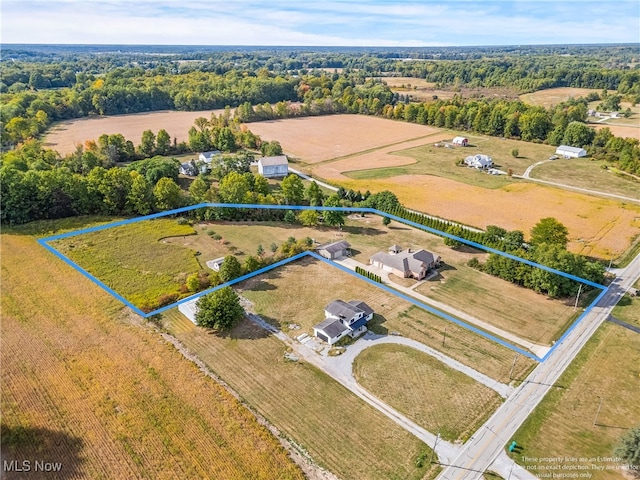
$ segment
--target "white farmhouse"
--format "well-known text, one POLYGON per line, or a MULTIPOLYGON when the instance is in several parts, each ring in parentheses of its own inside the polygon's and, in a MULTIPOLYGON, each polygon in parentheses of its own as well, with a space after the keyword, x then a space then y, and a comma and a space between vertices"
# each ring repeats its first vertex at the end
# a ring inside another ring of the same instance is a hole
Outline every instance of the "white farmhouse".
POLYGON ((556 154, 565 158, 574 158, 585 157, 587 154, 586 150, 581 148, 563 145, 560 145, 556 150, 556 154))
POLYGON ((203 162, 209 165, 213 162, 213 159, 217 156, 221 155, 221 153, 219 150, 217 150, 212 151, 199 153, 199 161, 203 162))
POLYGON ((346 335, 353 337, 359 336, 367 330, 366 324, 373 318, 374 312, 365 302, 358 300, 353 300, 346 302, 339 300, 335 300, 325 307, 325 320, 314 326, 314 335, 331 345, 335 344, 339 340, 346 335))
POLYGON ((288 173, 288 159, 284 154, 279 156, 263 157, 258 160, 258 173, 263 176, 268 178, 275 177, 285 177, 288 173))
POLYGON ((487 169, 492 167, 493 163, 492 158, 486 155, 480 154, 475 155, 466 157, 464 162, 467 166, 479 169, 487 169))

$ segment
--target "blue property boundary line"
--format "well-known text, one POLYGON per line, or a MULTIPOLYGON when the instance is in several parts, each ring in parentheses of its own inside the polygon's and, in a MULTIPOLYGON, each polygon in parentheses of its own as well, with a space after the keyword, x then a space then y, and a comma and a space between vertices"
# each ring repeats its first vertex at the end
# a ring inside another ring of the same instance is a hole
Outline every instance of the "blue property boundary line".
POLYGON ((394 215, 371 208, 280 205, 202 203, 195 205, 135 218, 128 219, 39 239, 36 241, 42 246, 110 294, 142 317, 147 318, 163 312, 207 294, 267 272, 306 256, 313 257, 409 302, 425 310, 534 360, 544 362, 555 349, 583 319, 606 293, 608 287, 514 255, 429 227, 417 223, 394 215), (177 214, 202 208, 263 209, 334 211, 376 214, 433 234, 452 239, 475 248, 500 255, 526 264, 602 290, 601 292, 553 345, 545 356, 541 358, 506 341, 489 333, 391 288, 367 278, 343 266, 329 260, 313 252, 304 252, 242 276, 218 286, 197 293, 170 305, 160 308, 148 313, 144 312, 49 244, 49 242, 138 222, 177 214))

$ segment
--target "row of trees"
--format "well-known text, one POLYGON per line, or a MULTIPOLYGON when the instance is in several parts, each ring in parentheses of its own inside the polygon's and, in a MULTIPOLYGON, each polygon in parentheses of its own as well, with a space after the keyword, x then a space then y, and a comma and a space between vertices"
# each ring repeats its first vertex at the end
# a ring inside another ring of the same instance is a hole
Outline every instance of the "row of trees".
POLYGON ((382 279, 380 276, 370 272, 361 267, 357 266, 355 272, 373 281, 378 283, 382 283, 382 279))

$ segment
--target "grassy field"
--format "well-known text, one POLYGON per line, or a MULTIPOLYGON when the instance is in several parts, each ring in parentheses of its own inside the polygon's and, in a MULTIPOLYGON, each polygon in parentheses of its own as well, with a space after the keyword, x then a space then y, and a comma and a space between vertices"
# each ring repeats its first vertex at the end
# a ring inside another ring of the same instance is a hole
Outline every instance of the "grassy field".
POLYGON ((166 237, 187 236, 197 233, 190 225, 179 225, 175 219, 154 219, 120 226, 101 231, 88 233, 52 242, 52 245, 135 305, 142 308, 146 305, 150 305, 162 295, 177 293, 188 275, 203 270, 193 251, 177 247, 160 240, 166 237))
MULTIPOLYGON (((636 333, 611 323, 604 323, 556 383, 561 387, 551 390, 514 436, 522 450, 511 456, 516 461, 531 468, 540 468, 546 464, 523 463, 523 456, 540 458, 564 456, 593 458, 613 456, 613 449, 625 430, 640 423, 640 404, 637 400, 637 393, 640 388, 640 336, 636 333)), ((621 472, 613 470, 600 471, 589 469, 593 480, 623 479, 621 472)), ((604 461, 572 462, 604 467, 616 467, 616 463, 604 461)), ((640 308, 635 308, 635 315, 640 317, 640 308)))
POLYGON ((364 350, 354 361, 354 374, 357 381, 370 392, 431 432, 440 432, 442 438, 452 441, 457 440, 465 440, 480 427, 500 404, 501 400, 497 393, 464 374, 452 369, 429 355, 402 345, 385 344, 373 346, 364 350))
POLYGON ((573 299, 563 300, 552 299, 528 289, 503 281, 496 282, 495 277, 467 267, 460 267, 455 270, 443 270, 439 276, 422 284, 415 291, 428 297, 453 306, 486 322, 541 345, 551 345, 582 311, 573 311, 573 299))
MULTIPOLYGON (((277 440, 229 393, 201 372, 155 332, 137 324, 138 320, 106 293, 42 248, 26 233, 39 230, 35 225, 28 225, 17 234, 2 234, 1 361, 2 461, 38 460, 63 463, 60 477, 50 473, 46 478, 138 478, 295 479, 304 478, 277 440)), ((50 223, 42 232, 80 225, 80 219, 72 222, 50 223)))
MULTIPOLYGON (((345 300, 360 299, 368 303, 376 313, 369 327, 377 333, 384 334, 395 331, 428 345, 485 374, 502 382, 509 383, 509 372, 514 355, 512 351, 463 328, 420 309, 397 297, 363 281, 356 280, 350 275, 314 259, 303 259, 279 269, 243 282, 240 286, 243 295, 253 303, 253 309, 266 320, 293 336, 303 333, 313 334, 312 326, 324 319, 323 308, 331 301, 337 298, 345 300), (289 330, 289 324, 299 325, 301 329, 289 330), (291 292, 295 292, 295 301, 291 301, 291 292), (447 336, 443 347, 443 334, 447 336), (324 287, 331 284, 330 290, 324 287)), ((535 363, 531 360, 521 358, 514 370, 514 379, 520 379, 535 363)))
POLYGON ((601 93, 601 90, 593 89, 570 87, 557 87, 520 95, 520 99, 525 103, 536 106, 541 106, 548 108, 552 106, 568 100, 573 97, 573 98, 584 97, 590 93, 601 93))
POLYGON ((392 91, 405 95, 410 95, 413 101, 421 101, 426 102, 434 100, 434 95, 439 99, 451 99, 455 95, 460 95, 465 98, 484 97, 499 96, 502 98, 517 98, 515 91, 505 87, 486 88, 482 87, 471 88, 463 86, 455 88, 441 89, 436 88, 436 83, 432 82, 428 82, 424 79, 411 77, 375 77, 388 85, 392 91))
MULTIPOLYGON (((491 156, 496 167, 506 172, 510 169, 516 174, 522 175, 527 167, 536 162, 546 159, 555 152, 555 147, 513 140, 504 140, 494 137, 465 135, 469 140, 471 146, 451 148, 436 147, 432 142, 419 146, 394 152, 394 155, 412 158, 416 162, 409 165, 367 170, 347 171, 346 176, 355 179, 380 179, 404 175, 432 175, 486 188, 501 188, 513 181, 506 176, 494 176, 470 168, 457 166, 456 163, 467 156, 481 153, 491 156), (513 149, 519 149, 519 156, 515 159, 511 153, 513 149)), ((450 131, 449 140, 460 133, 450 131)))
POLYGON ((640 183, 627 176, 617 175, 611 170, 605 170, 606 162, 593 160, 588 158, 562 159, 545 163, 534 168, 531 172, 531 177, 594 190, 640 199, 640 183))
POLYGON ((437 473, 436 469, 426 472, 426 467, 416 468, 415 464, 417 457, 431 454, 428 447, 319 370, 305 363, 285 361, 284 355, 286 348, 284 344, 246 319, 224 337, 212 335, 196 326, 175 309, 164 315, 164 323, 167 329, 236 390, 246 402, 261 413, 285 435, 297 443, 320 464, 343 479, 385 479, 394 478, 413 479, 432 478, 437 473))
MULTIPOLYGON (((640 296, 632 297, 628 294, 627 294, 621 298, 619 302, 613 310, 612 315, 615 317, 628 323, 640 326, 640 296)), ((640 291, 640 280, 633 286, 640 291)))

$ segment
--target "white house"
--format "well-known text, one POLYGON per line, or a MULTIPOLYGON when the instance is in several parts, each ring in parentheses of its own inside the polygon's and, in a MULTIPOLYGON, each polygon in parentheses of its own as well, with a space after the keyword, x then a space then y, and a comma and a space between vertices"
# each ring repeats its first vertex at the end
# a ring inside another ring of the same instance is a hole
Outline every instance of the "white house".
POLYGON ((487 169, 492 167, 493 163, 492 158, 486 155, 480 154, 475 155, 466 157, 464 162, 467 166, 479 169, 487 169))
POLYGON ((349 255, 351 245, 345 240, 338 241, 319 245, 316 249, 317 253, 322 256, 328 259, 332 260, 343 257, 349 255))
POLYGON ((347 302, 340 300, 335 300, 325 307, 325 320, 314 326, 314 335, 319 338, 332 345, 345 336, 348 335, 354 338, 364 333, 367 329, 366 324, 373 318, 374 312, 364 301, 354 300, 347 302))
POLYGON ((468 144, 468 139, 465 137, 458 136, 454 138, 452 142, 454 145, 461 146, 467 146, 468 144))
POLYGON ((220 257, 206 262, 207 267, 211 268, 213 270, 218 272, 224 260, 224 257, 220 257))
POLYGON ((197 325, 195 316, 197 312, 197 308, 196 304, 200 297, 193 299, 186 302, 178 305, 178 310, 184 315, 191 321, 197 325))
POLYGON ((279 156, 263 157, 258 160, 258 173, 263 176, 268 178, 273 177, 285 177, 288 173, 288 159, 284 154, 279 156))
POLYGON ((564 157, 565 158, 574 158, 585 157, 587 154, 586 150, 581 148, 563 145, 560 145, 556 150, 556 154, 564 157))
POLYGON ((199 153, 199 161, 201 161, 205 163, 210 165, 215 157, 221 155, 221 153, 219 150, 217 150, 212 151, 199 153))
POLYGON ((417 280, 421 280, 427 275, 428 271, 437 268, 441 262, 441 258, 437 255, 422 249, 412 251, 409 249, 401 251, 399 246, 395 245, 389 248, 389 253, 380 252, 370 257, 370 264, 385 271, 392 273, 402 278, 413 278, 417 280))

